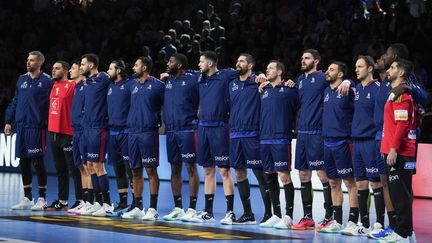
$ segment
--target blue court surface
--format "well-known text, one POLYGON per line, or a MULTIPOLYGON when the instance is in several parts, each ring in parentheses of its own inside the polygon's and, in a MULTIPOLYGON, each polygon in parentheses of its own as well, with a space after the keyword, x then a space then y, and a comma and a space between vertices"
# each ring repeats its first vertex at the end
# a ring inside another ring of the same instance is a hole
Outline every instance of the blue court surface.
MULTIPOLYGON (((270 242, 356 242, 376 242, 378 241, 361 237, 350 237, 337 234, 325 234, 312 231, 300 231, 269 229, 261 229, 258 225, 248 226, 221 226, 218 221, 223 218, 226 206, 222 186, 218 185, 214 206, 214 210, 217 223, 211 224, 171 223, 160 220, 154 223, 144 223, 140 221, 127 221, 116 218, 100 218, 68 215, 64 212, 47 212, 13 211, 9 208, 22 198, 23 192, 20 174, 12 173, 0 173, 0 242, 90 242, 94 243, 125 242, 172 242, 180 240, 186 242, 208 241, 223 242, 229 241, 242 242, 260 242, 264 240, 270 242)), ((432 242, 432 200, 422 199, 414 199, 414 226, 417 242, 432 242)), ((173 207, 173 202, 170 183, 163 181, 160 187, 158 209, 160 217, 168 213, 173 207)), ((252 205, 257 221, 261 221, 264 211, 260 194, 257 187, 252 187, 251 195, 252 205)), ((322 192, 314 192, 314 218, 317 223, 324 215, 322 192)), ((48 204, 56 199, 57 188, 56 177, 48 176, 48 204)), ((302 215, 300 191, 296 189, 295 197, 294 221, 298 221, 302 215)), ((110 179, 111 197, 113 202, 119 201, 114 178, 110 179)), ((204 208, 203 185, 201 184, 197 207, 198 211, 204 208)), ((242 205, 237 193, 235 200, 235 211, 237 216, 242 215, 242 205)), ((146 181, 144 196, 144 207, 148 207, 149 203, 148 182, 146 181)), ((183 205, 188 206, 187 184, 183 185, 183 205)), ((348 214, 348 196, 344 194, 344 221, 348 214)), ((372 224, 375 220, 373 201, 370 208, 372 224)), ((71 182, 70 204, 74 203, 73 188, 71 182)), ((34 186, 33 195, 37 196, 36 186, 34 177, 34 186)), ((283 190, 281 190, 281 200, 283 197, 283 190)))

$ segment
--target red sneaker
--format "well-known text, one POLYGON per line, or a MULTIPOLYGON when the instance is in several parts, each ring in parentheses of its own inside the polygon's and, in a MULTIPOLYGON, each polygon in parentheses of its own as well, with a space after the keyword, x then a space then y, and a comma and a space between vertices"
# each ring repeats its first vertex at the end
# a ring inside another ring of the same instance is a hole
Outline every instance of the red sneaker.
POLYGON ((315 223, 312 219, 304 217, 304 218, 301 219, 298 224, 293 224, 291 229, 296 230, 313 230, 315 227, 315 223))
POLYGON ((319 226, 316 229, 317 233, 318 232, 322 231, 320 230, 327 227, 330 225, 331 225, 332 221, 333 221, 332 218, 328 218, 330 219, 325 219, 321 221, 319 226))

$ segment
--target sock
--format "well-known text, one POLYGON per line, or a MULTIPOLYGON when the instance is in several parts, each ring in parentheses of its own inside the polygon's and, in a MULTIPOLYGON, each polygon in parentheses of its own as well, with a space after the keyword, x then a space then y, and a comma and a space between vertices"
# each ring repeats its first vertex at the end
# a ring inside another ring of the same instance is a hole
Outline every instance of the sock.
POLYGON ((28 188, 24 188, 24 196, 28 198, 30 201, 33 200, 32 193, 32 187, 26 187, 28 188))
POLYGON ((373 192, 375 203, 376 217, 376 221, 382 225, 383 226, 384 226, 385 212, 385 203, 384 198, 383 189, 381 186, 380 188, 374 189, 373 188, 373 192))
POLYGON ((397 219, 395 211, 389 211, 391 212, 387 212, 389 220, 389 226, 393 229, 395 229, 396 225, 396 219, 397 219))
POLYGON ((360 220, 361 222, 365 228, 369 228, 370 224, 369 220, 368 203, 369 197, 370 199, 369 189, 365 189, 367 190, 358 190, 358 198, 359 204, 360 220))
POLYGON ((333 213, 332 206, 331 189, 329 182, 327 182, 322 184, 323 186, 324 203, 324 207, 326 211, 325 216, 326 219, 332 218, 331 217, 333 213))
POLYGON ((250 198, 250 185, 248 179, 247 179, 240 182, 237 182, 237 184, 240 196, 244 210, 245 215, 247 212, 248 214, 252 213, 250 198))
POLYGON ((265 173, 261 170, 257 169, 253 169, 253 172, 255 175, 259 184, 259 188, 264 205, 265 209, 265 215, 270 215, 272 214, 271 207, 271 200, 269 191, 267 183, 266 184, 265 173))
POLYGON ((98 177, 96 174, 91 174, 91 180, 93 188, 94 191, 96 192, 100 192, 100 187, 98 177))
POLYGON ((98 177, 99 184, 100 186, 100 190, 102 194, 103 198, 103 202, 109 204, 109 205, 111 204, 110 200, 109 183, 108 175, 106 173, 105 175, 99 176, 98 177))
POLYGON ((95 197, 95 201, 101 205, 103 205, 103 197, 102 192, 97 192, 95 191, 94 193, 95 197))
POLYGON ((349 218, 348 220, 354 223, 357 223, 358 222, 359 214, 359 208, 357 207, 350 207, 349 218))
POLYGON ((342 218, 343 211, 342 210, 342 206, 337 206, 333 205, 333 213, 334 219, 337 223, 341 224, 343 223, 342 218))
POLYGON ((189 204, 189 208, 196 209, 197 197, 195 197, 191 196, 190 199, 189 204))
POLYGON ((95 195, 94 190, 92 189, 87 189, 88 193, 88 203, 89 201, 92 205, 94 203, 95 195))
POLYGON ((127 206, 128 193, 126 192, 121 192, 123 193, 119 193, 120 205, 125 206, 127 206))
POLYGON ((205 210, 203 211, 207 212, 207 213, 212 215, 213 213, 213 204, 214 194, 205 194, 205 210))
POLYGON ((174 199, 175 207, 182 208, 183 208, 182 203, 182 197, 180 196, 174 196, 174 199))
POLYGON ((231 212, 233 211, 234 199, 234 195, 227 195, 225 196, 226 198, 227 209, 226 212, 232 211, 231 212))
POLYGON ((84 188, 83 191, 83 201, 85 202, 89 201, 89 193, 87 188, 84 188))
POLYGON ((38 193, 40 198, 46 198, 46 192, 47 188, 45 187, 39 187, 38 193))
POLYGON ((286 215, 288 215, 292 220, 293 216, 294 196, 294 188, 293 183, 289 183, 289 184, 284 185, 285 198, 286 206, 286 215))
POLYGON ((157 204, 158 198, 158 194, 151 194, 150 197, 151 195, 150 200, 150 208, 155 208, 153 209, 157 210, 157 204))
POLYGON ((138 209, 143 210, 143 201, 142 197, 135 197, 134 206, 140 208, 138 209))
POLYGON ((312 188, 312 184, 310 180, 309 182, 307 182, 301 183, 301 192, 303 209, 304 213, 304 217, 312 218, 312 207, 313 201, 312 188))
POLYGON ((281 218, 281 210, 279 197, 280 191, 279 183, 277 174, 273 173, 272 174, 268 174, 266 175, 268 186, 270 191, 270 195, 273 207, 273 214, 281 218))

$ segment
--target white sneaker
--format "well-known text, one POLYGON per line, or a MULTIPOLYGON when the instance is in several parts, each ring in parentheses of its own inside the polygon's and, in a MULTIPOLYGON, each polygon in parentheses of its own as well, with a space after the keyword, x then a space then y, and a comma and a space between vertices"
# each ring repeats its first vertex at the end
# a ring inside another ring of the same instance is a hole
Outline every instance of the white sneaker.
POLYGON ((159 216, 157 210, 153 208, 149 208, 145 214, 142 218, 142 220, 147 221, 155 221, 157 220, 159 216))
POLYGON ((85 206, 87 204, 82 200, 80 200, 80 202, 76 207, 68 209, 67 212, 71 214, 78 214, 79 210, 85 206))
POLYGON ((186 214, 182 208, 176 207, 170 212, 170 213, 164 216, 163 217, 164 220, 169 221, 173 221, 180 220, 186 214))
POLYGON ((321 229, 320 232, 323 233, 340 233, 340 232, 342 229, 342 225, 337 222, 336 220, 332 220, 332 222, 328 226, 321 229))
POLYGON ((290 217, 291 216, 283 215, 280 221, 274 225, 274 228, 278 229, 283 230, 291 229, 293 222, 292 218, 290 217))
POLYGON ((134 207, 132 210, 121 215, 122 219, 141 219, 144 215, 144 210, 145 209, 141 210, 137 207, 134 207))
POLYGON ((17 204, 12 206, 11 209, 14 210, 27 210, 31 209, 34 205, 34 204, 33 200, 30 200, 26 197, 25 197, 17 204))
POLYGON ((402 237, 395 232, 394 231, 390 233, 387 236, 380 240, 378 241, 381 242, 390 242, 405 243, 409 243, 410 241, 409 237, 405 238, 402 237))
POLYGON ((214 223, 215 221, 214 216, 204 211, 203 211, 198 214, 197 214, 189 219, 189 222, 198 223, 214 223))
POLYGON ((93 207, 93 204, 89 203, 91 202, 86 202, 83 207, 76 211, 77 216, 78 215, 81 215, 81 213, 86 211, 90 208, 93 207))
POLYGON ((373 238, 372 236, 373 234, 377 234, 383 231, 384 231, 383 226, 378 222, 376 222, 373 227, 373 230, 367 234, 368 239, 369 238, 373 238))
POLYGON ((196 214, 196 210, 191 208, 190 208, 186 211, 185 215, 180 218, 181 221, 185 222, 189 222, 191 218, 193 218, 196 214))
POLYGON ((42 198, 40 196, 34 206, 31 207, 31 210, 34 211, 43 211, 47 206, 47 202, 45 198, 42 198))
POLYGON ((279 217, 275 215, 271 215, 273 216, 266 221, 260 224, 259 226, 265 228, 271 228, 275 226, 275 225, 281 221, 281 217, 280 219, 279 217))
POLYGON ((411 236, 409 236, 409 242, 412 243, 417 243, 415 232, 413 231, 411 236))
POLYGON ((232 225, 235 220, 235 216, 234 212, 230 211, 229 212, 228 211, 223 219, 221 219, 220 223, 223 225, 232 225))
POLYGON ((93 213, 92 212, 92 216, 100 217, 104 217, 106 216, 108 211, 112 211, 113 209, 114 208, 110 205, 106 203, 103 203, 102 207, 98 210, 93 213))
POLYGON ((341 234, 345 235, 352 236, 356 235, 357 229, 357 224, 351 221, 349 221, 345 227, 345 228, 340 231, 341 234))
POLYGON ((91 207, 84 209, 86 210, 81 211, 81 215, 88 216, 92 215, 95 212, 101 209, 103 207, 97 202, 95 202, 91 207))
POLYGON ((366 228, 362 225, 363 224, 359 222, 357 225, 357 235, 362 236, 366 236, 371 232, 371 228, 369 227, 370 228, 366 228))

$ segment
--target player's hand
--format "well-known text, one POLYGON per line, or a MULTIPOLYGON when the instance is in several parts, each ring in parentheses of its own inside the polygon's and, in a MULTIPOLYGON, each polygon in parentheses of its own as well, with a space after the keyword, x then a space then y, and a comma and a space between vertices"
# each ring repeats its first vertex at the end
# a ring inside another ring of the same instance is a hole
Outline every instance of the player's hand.
POLYGON ((265 75, 261 73, 262 74, 260 74, 255 78, 255 82, 258 83, 262 83, 267 81, 266 77, 265 75))
POLYGON ((393 148, 391 148, 389 153, 387 157, 387 164, 390 166, 392 166, 396 164, 396 160, 397 156, 396 150, 393 148))
POLYGON ((389 94, 389 98, 391 101, 395 101, 398 97, 404 93, 408 93, 411 94, 412 90, 411 86, 410 86, 406 84, 402 84, 392 89, 390 95, 389 94))
POLYGON ((161 73, 160 76, 160 80, 163 80, 167 78, 168 76, 169 78, 169 74, 165 72, 163 73, 161 73))
POLYGON ((297 84, 292 80, 291 79, 287 80, 284 84, 286 86, 290 88, 292 88, 297 84))
POLYGON ((258 88, 259 93, 262 93, 264 91, 264 87, 270 83, 269 81, 267 81, 260 83, 260 84, 258 88))
POLYGON ((349 80, 345 80, 338 86, 337 90, 338 94, 342 96, 346 96, 348 95, 351 84, 349 80))
POLYGON ((12 128, 10 124, 6 124, 4 129, 4 133, 8 136, 12 134, 12 128))

